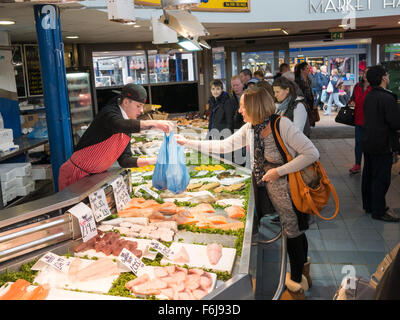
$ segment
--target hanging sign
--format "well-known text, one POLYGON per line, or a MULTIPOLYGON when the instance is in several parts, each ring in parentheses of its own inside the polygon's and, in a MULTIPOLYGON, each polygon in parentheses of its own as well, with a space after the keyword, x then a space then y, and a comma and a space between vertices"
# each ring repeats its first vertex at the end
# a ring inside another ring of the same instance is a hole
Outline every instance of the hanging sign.
POLYGON ((99 222, 111 215, 111 212, 109 208, 104 190, 102 188, 89 195, 89 199, 92 210, 96 221, 99 222))
POLYGON ((98 234, 96 226, 96 224, 92 211, 88 206, 81 202, 68 210, 70 213, 78 219, 79 224, 83 241, 84 242, 88 241, 89 240, 98 234))
MULTIPOLYGON (((202 0, 199 7, 195 7, 190 11, 195 11, 224 12, 250 12, 250 0, 202 0)), ((152 6, 161 6, 161 0, 135 0, 135 5, 152 6)))
POLYGON ((111 183, 112 189, 113 187, 113 192, 116 204, 117 212, 119 212, 123 210, 127 204, 131 199, 129 195, 127 187, 121 175, 119 175, 117 179, 116 179, 111 183))

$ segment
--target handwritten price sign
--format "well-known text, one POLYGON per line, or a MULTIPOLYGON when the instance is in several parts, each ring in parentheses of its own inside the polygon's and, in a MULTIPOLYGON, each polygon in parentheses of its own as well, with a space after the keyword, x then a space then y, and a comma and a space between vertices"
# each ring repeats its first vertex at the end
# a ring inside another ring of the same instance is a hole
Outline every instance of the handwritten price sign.
POLYGON ((71 261, 65 257, 59 256, 51 252, 48 252, 41 258, 35 264, 31 269, 34 270, 43 270, 41 269, 45 266, 43 265, 49 265, 56 269, 57 270, 64 273, 68 273, 70 266, 72 261, 71 261))
POLYGON ((100 189, 95 192, 89 195, 89 199, 92 210, 96 221, 99 222, 111 215, 111 212, 108 206, 104 189, 100 189))
POLYGON ((119 176, 118 178, 114 180, 111 184, 112 187, 117 209, 118 212, 124 209, 128 202, 131 200, 126 184, 125 184, 122 176, 119 176))
POLYGON ((117 259, 126 266, 136 275, 138 275, 139 271, 145 267, 144 263, 132 253, 128 250, 125 247, 121 252, 117 259))
POLYGON ((70 213, 78 219, 79 224, 83 241, 84 242, 85 242, 89 240, 98 234, 95 219, 92 212, 91 208, 81 202, 68 210, 70 213))
POLYGON ((153 239, 151 242, 150 247, 157 251, 167 258, 167 259, 171 259, 174 255, 175 253, 169 248, 164 245, 158 241, 153 239))

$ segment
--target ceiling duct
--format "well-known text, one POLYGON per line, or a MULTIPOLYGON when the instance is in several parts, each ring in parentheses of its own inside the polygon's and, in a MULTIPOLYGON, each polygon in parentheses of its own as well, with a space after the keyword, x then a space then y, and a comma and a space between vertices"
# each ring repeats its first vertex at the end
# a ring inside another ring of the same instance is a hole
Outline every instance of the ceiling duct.
POLYGON ((176 32, 181 36, 190 39, 190 40, 195 39, 197 40, 198 37, 204 36, 209 34, 208 32, 200 22, 197 17, 186 11, 168 11, 168 19, 164 16, 161 17, 161 21, 165 22, 168 27, 172 29, 176 32))
POLYGON ((201 4, 201 0, 163 0, 161 1, 162 7, 162 9, 167 10, 189 10, 193 8, 197 7, 201 4))
POLYGON ((108 18, 111 21, 122 23, 124 23, 135 22, 136 20, 134 12, 134 2, 131 0, 107 0, 107 4, 108 18))

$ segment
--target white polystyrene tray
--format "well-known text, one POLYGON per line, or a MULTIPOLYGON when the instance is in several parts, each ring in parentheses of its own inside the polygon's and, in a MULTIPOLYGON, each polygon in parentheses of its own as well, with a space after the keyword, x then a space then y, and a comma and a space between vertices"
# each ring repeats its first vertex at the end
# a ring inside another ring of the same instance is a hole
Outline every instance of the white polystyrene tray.
POLYGON ((234 263, 236 254, 236 249, 232 248, 222 248, 222 255, 220 259, 216 265, 212 265, 209 261, 206 249, 207 245, 200 245, 185 243, 178 243, 174 242, 169 248, 175 253, 179 252, 182 246, 185 248, 189 256, 189 263, 178 263, 174 261, 168 259, 164 257, 161 261, 161 264, 166 265, 164 264, 187 265, 190 267, 194 267, 210 269, 218 271, 226 271, 232 273, 234 263))

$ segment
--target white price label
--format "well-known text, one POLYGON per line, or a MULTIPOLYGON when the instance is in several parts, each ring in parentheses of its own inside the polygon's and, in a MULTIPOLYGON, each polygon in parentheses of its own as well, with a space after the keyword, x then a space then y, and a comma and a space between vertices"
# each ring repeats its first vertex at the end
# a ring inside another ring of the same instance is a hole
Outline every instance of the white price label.
POLYGON ((175 254, 172 250, 158 241, 153 239, 150 244, 150 247, 157 251, 167 258, 169 259, 173 257, 175 254))
POLYGON ((152 176, 154 172, 152 171, 148 171, 150 172, 146 172, 142 174, 142 177, 152 176))
POLYGON ((117 211, 119 212, 124 209, 127 204, 131 199, 129 195, 128 190, 126 184, 125 184, 122 176, 120 176, 112 182, 111 185, 113 188, 113 192, 116 204, 117 211))
POLYGON ((93 213, 90 207, 81 202, 68 210, 70 213, 78 219, 79 224, 81 231, 83 242, 90 240, 90 239, 98 234, 95 219, 93 215, 93 213))
POLYGON ((34 270, 43 270, 41 269, 45 266, 43 265, 49 265, 56 269, 57 270, 64 273, 68 273, 72 261, 68 259, 65 257, 59 256, 51 252, 47 252, 43 257, 39 259, 31 269, 34 270))
POLYGON ((95 192, 89 195, 89 199, 91 207, 95 217, 95 221, 99 222, 101 221, 112 214, 109 208, 104 190, 105 189, 100 189, 95 192))
POLYGON ((140 197, 141 195, 140 190, 142 190, 151 196, 156 199, 158 199, 160 198, 159 194, 150 189, 149 187, 145 186, 139 186, 135 191, 135 195, 140 197))
POLYGON ((144 268, 145 266, 141 259, 137 258, 135 255, 125 248, 121 251, 121 252, 117 259, 126 266, 136 275, 138 275, 140 269, 144 268))

